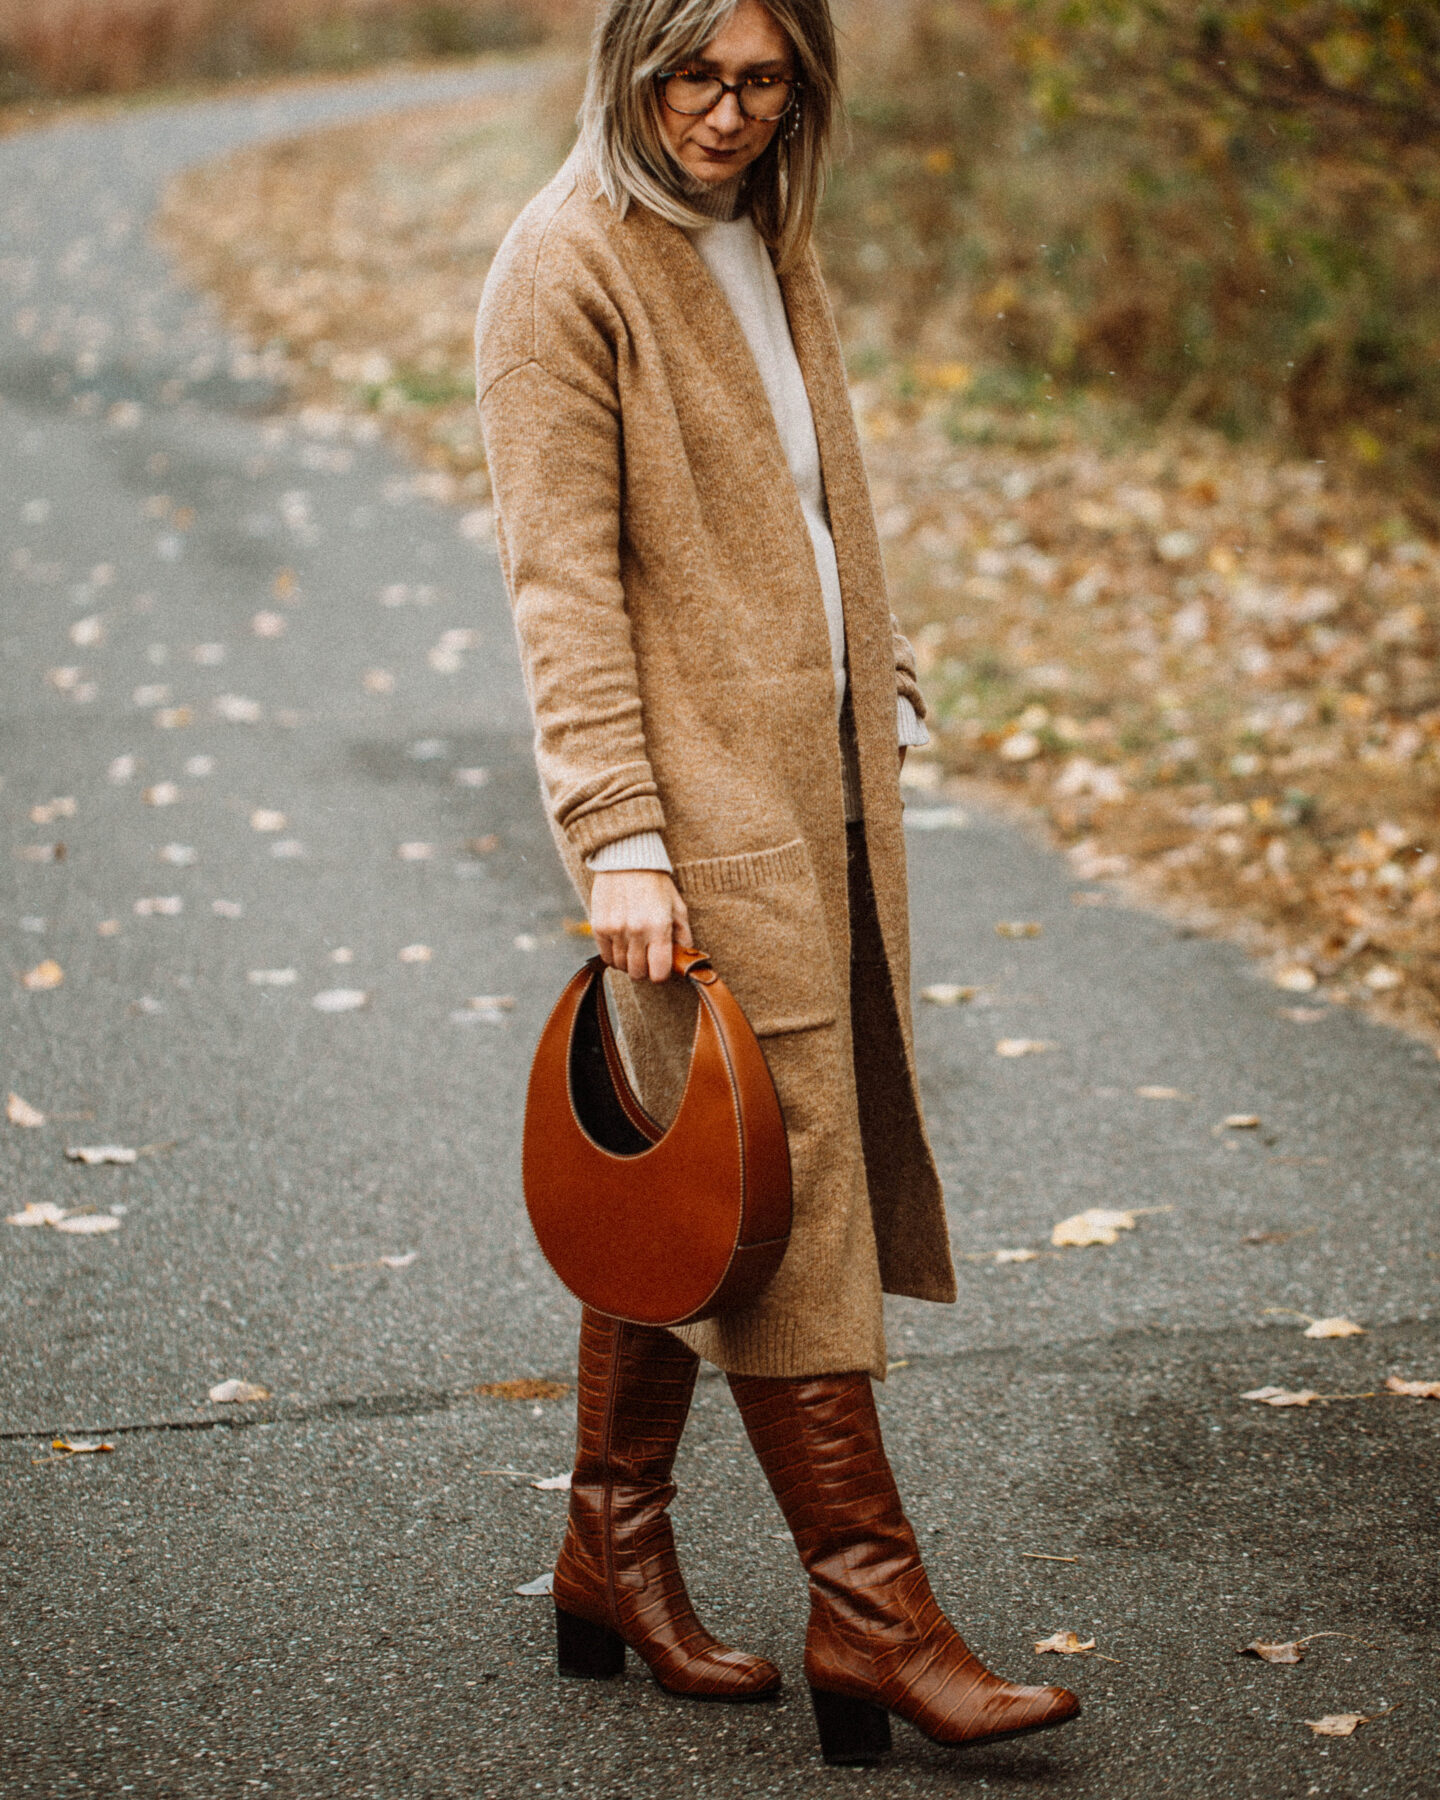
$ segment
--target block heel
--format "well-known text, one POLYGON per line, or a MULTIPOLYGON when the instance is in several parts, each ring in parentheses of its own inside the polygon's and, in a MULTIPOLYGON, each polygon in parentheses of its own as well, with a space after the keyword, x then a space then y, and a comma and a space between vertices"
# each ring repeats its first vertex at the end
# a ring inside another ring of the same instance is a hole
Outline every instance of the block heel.
POLYGON ((626 1644, 619 1633, 556 1607, 557 1664, 559 1675, 595 1679, 609 1678, 623 1674, 626 1644))
POLYGON ((858 1765, 878 1763, 892 1747, 889 1714, 883 1706, 812 1687, 810 1691, 824 1762, 833 1765, 858 1765))

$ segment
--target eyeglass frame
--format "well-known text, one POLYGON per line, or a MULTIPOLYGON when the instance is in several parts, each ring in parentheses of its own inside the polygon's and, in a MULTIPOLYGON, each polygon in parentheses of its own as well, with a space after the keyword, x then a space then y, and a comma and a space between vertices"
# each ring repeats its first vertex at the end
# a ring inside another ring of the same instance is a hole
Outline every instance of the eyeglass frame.
POLYGON ((735 94, 740 113, 747 122, 773 124, 781 122, 793 111, 799 101, 803 84, 798 76, 765 78, 786 82, 791 91, 785 107, 771 118, 756 119, 746 111, 741 96, 742 90, 757 78, 752 77, 738 84, 726 83, 716 75, 704 78, 717 84, 721 90, 713 102, 702 111, 693 113, 683 112, 671 104, 665 93, 666 84, 674 77, 692 72, 681 68, 656 73, 655 79, 662 103, 678 117, 697 118, 708 117, 723 101, 727 94, 735 94))

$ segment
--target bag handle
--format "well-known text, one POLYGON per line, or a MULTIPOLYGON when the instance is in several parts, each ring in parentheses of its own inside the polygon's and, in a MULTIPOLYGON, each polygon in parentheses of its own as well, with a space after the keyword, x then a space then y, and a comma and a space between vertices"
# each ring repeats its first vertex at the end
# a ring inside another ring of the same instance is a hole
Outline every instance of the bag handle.
MULTIPOLYGON (((602 993, 598 998, 596 1014, 603 1054, 616 1099, 629 1122, 652 1146, 664 1136, 664 1129, 647 1110, 633 1089, 615 1038, 609 1011, 602 993)), ((707 988, 715 982, 716 976, 707 954, 697 949, 675 944, 671 979, 690 979, 707 988)), ((606 964, 597 955, 586 963, 594 981, 602 981, 606 964)))

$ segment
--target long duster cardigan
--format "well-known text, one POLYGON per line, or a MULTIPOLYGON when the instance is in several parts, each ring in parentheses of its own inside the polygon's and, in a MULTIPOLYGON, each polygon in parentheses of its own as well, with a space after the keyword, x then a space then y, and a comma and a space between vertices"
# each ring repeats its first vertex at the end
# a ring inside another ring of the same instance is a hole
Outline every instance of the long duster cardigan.
MULTIPOLYGON (((886 1367, 881 1291, 948 1303, 956 1296, 943 1196, 919 1106, 912 1036, 906 872, 895 736, 897 691, 924 713, 911 652, 889 611, 878 540, 833 317, 813 251, 781 276, 782 292, 816 427, 842 590, 853 725, 874 904, 869 932, 852 947, 865 1001, 851 1020, 852 939, 840 747, 830 646, 814 551, 759 371, 727 301, 685 232, 637 204, 620 216, 577 151, 511 227, 486 280, 477 327, 477 395, 497 514, 497 537, 532 707, 540 783, 560 856, 584 900, 593 880, 585 859, 603 846, 644 830, 663 834, 695 934, 760 1034, 786 1119, 796 1197, 791 1242, 778 1276, 754 1305, 678 1333, 725 1371, 773 1377, 886 1367)), ((609 986, 641 1093, 664 1119, 683 1086, 690 1008, 684 991, 610 976, 609 986)))

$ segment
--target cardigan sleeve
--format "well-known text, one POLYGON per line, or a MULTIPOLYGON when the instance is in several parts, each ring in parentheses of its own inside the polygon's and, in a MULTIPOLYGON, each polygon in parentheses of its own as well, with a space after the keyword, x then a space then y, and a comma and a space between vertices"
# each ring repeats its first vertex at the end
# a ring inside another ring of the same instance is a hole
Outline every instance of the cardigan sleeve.
POLYGON ((645 832, 664 832, 665 817, 646 750, 636 661, 620 572, 621 443, 618 410, 594 380, 566 380, 534 360, 525 360, 492 382, 479 397, 485 449, 495 497, 501 560, 512 601, 526 684, 536 723, 536 754, 541 781, 554 818, 579 856, 587 857, 614 841, 645 832))
MULTIPOLYGON (((891 622, 898 695, 901 700, 908 702, 917 720, 923 720, 927 714, 926 704, 918 684, 915 653, 892 613, 891 622)), ((915 741, 923 742, 929 738, 915 741)))

